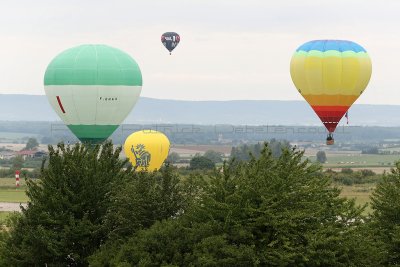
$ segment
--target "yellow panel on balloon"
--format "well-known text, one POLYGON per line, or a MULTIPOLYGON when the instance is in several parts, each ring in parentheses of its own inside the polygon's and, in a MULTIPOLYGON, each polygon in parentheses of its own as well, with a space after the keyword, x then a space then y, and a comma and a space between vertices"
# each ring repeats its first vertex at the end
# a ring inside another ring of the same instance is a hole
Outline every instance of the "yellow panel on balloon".
POLYGON ((363 56, 343 57, 332 56, 322 57, 309 56, 306 54, 295 54, 292 59, 291 64, 291 73, 293 81, 299 91, 303 95, 317 95, 321 94, 330 95, 355 95, 359 96, 365 88, 369 81, 371 74, 371 63, 369 58, 363 56))
POLYGON ((127 137, 124 146, 124 150, 126 155, 129 159, 132 164, 137 171, 154 171, 158 170, 166 159, 168 155, 170 147, 170 143, 168 138, 162 133, 157 131, 151 130, 143 130, 134 133, 127 137))

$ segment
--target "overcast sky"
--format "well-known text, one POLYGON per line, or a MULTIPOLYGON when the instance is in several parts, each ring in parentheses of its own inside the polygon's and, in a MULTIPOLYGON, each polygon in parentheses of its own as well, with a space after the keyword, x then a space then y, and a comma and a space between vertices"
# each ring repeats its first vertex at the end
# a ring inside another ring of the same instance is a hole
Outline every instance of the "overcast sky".
POLYGON ((400 104, 400 0, 338 0, 334 1, 314 0, 167 0, 70 0, 66 1, 44 0, 0 0, 0 93, 44 94, 43 85, 43 75, 48 64, 59 52, 74 46, 87 43, 98 43, 110 45, 126 51, 138 62, 143 74, 143 85, 142 96, 167 99, 208 100, 259 99, 298 100, 302 99, 292 84, 289 71, 290 59, 295 49, 304 42, 315 39, 345 39, 357 42, 367 50, 372 60, 373 68, 372 77, 368 88, 356 103, 385 104, 400 104), (172 30, 180 34, 181 41, 171 57, 160 41, 161 33, 172 30))

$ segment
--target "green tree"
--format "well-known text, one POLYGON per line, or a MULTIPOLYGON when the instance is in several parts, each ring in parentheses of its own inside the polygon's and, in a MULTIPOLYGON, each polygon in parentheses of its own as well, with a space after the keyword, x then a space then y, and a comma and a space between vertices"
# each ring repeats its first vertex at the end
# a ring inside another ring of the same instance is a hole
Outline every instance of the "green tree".
POLYGON ((135 173, 124 178, 116 184, 112 191, 110 196, 111 202, 108 212, 104 219, 108 234, 108 242, 103 245, 91 258, 90 263, 94 266, 106 266, 110 263, 110 259, 120 250, 121 240, 125 240, 133 235, 138 231, 152 226, 155 222, 174 217, 185 208, 187 201, 188 194, 183 194, 183 192, 189 193, 189 190, 183 190, 183 184, 179 182, 179 178, 175 172, 174 174, 168 164, 159 172, 147 173, 143 172, 135 173))
POLYGON ((105 222, 110 228, 110 235, 115 235, 121 238, 125 236, 131 235, 138 230, 150 227, 155 221, 169 218, 175 215, 183 208, 184 198, 179 182, 179 178, 175 172, 174 174, 168 165, 160 171, 162 172, 145 173, 145 172, 134 173, 120 181, 113 189, 111 195, 111 202, 110 211, 105 218, 105 222))
MULTIPOLYGON (((252 157, 259 158, 263 149, 263 145, 260 143, 256 143, 258 144, 245 144, 238 147, 234 147, 232 148, 230 158, 238 162, 243 161, 247 161, 251 160, 252 157)), ((285 149, 290 148, 290 144, 288 141, 284 140, 279 141, 275 139, 271 139, 268 143, 269 151, 271 152, 272 156, 277 158, 278 157, 282 154, 282 150, 285 149)))
POLYGON ((268 144, 271 152, 273 156, 277 158, 281 156, 284 149, 288 149, 290 148, 290 144, 289 142, 285 140, 281 140, 281 141, 275 139, 271 139, 269 143, 268 144))
POLYGON ((376 174, 373 170, 367 169, 364 169, 360 170, 360 172, 362 176, 362 177, 366 177, 375 176, 376 174))
POLYGON ((111 259, 112 265, 143 266, 159 266, 163 265, 188 266, 377 266, 375 249, 370 244, 370 235, 362 236, 363 223, 362 208, 355 206, 354 201, 340 198, 340 189, 332 187, 328 178, 321 175, 319 167, 302 160, 303 153, 286 149, 278 159, 274 158, 270 150, 266 148, 259 159, 252 158, 249 163, 242 163, 233 167, 225 165, 222 173, 216 172, 206 177, 199 174, 197 180, 202 181, 196 200, 177 218, 156 222, 152 227, 139 231, 125 243, 121 247, 111 259))
POLYGON ((327 159, 325 151, 318 151, 316 155, 316 157, 317 161, 321 163, 325 163, 327 160, 327 159))
POLYGON ((38 140, 37 142, 36 138, 29 138, 25 147, 26 150, 32 150, 38 147, 39 145, 38 140))
POLYGON ((24 164, 24 160, 22 156, 19 155, 15 157, 12 160, 12 169, 16 170, 20 170, 23 166, 24 164))
POLYGON ((383 247, 385 251, 386 259, 384 263, 387 266, 396 266, 400 265, 400 186, 400 162, 396 162, 396 167, 392 169, 390 174, 384 175, 382 180, 377 186, 371 197, 371 204, 373 211, 373 222, 372 227, 375 231, 375 234, 383 245, 383 247))
POLYGON ((175 152, 171 152, 168 156, 166 161, 172 163, 178 163, 180 160, 180 156, 179 154, 175 152))
POLYGON ((213 162, 215 163, 219 163, 223 162, 223 154, 219 152, 217 152, 213 150, 207 150, 204 154, 203 156, 209 159, 213 162))
POLYGON ((190 169, 195 170, 199 170, 214 169, 215 167, 215 163, 211 160, 203 156, 195 155, 190 161, 190 169))
POLYGON ((354 173, 353 169, 349 168, 342 168, 341 171, 341 173, 346 174, 353 174, 354 173))
POLYGON ((93 253, 107 237, 107 229, 102 225, 110 204, 109 195, 113 185, 124 178, 130 170, 123 170, 124 162, 119 159, 121 148, 114 150, 111 143, 107 143, 102 146, 88 147, 77 144, 72 147, 59 144, 56 149, 49 145, 49 164, 41 173, 39 182, 27 180, 27 194, 29 198, 27 207, 22 209, 22 215, 17 218, 11 227, 0 254, 1 263, 5 266, 65 266, 82 266, 87 265, 87 257, 93 253))

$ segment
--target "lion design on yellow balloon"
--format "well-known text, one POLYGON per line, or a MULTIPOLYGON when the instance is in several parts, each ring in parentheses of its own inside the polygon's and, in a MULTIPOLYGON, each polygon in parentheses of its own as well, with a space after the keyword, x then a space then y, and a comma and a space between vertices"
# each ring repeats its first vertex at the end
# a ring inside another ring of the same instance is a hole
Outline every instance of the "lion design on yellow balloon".
POLYGON ((151 154, 147 151, 145 149, 145 145, 141 144, 136 145, 136 149, 133 144, 131 148, 131 150, 132 152, 135 157, 136 163, 136 168, 140 167, 144 167, 145 168, 149 166, 151 158, 151 154))

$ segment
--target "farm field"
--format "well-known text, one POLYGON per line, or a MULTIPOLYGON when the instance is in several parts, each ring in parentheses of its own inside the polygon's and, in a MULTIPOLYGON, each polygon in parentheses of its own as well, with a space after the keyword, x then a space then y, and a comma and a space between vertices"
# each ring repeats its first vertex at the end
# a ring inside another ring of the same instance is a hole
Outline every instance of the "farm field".
POLYGON ((343 168, 350 168, 354 171, 359 171, 367 169, 372 171, 376 174, 381 174, 390 172, 390 169, 393 167, 368 167, 370 166, 364 167, 353 167, 353 166, 331 167, 324 166, 325 171, 326 170, 329 169, 336 172, 341 172, 343 168))
MULTIPOLYGON (((352 154, 344 155, 333 155, 327 154, 327 162, 322 166, 327 167, 336 167, 340 168, 355 167, 385 167, 389 169, 392 165, 393 167, 395 162, 400 160, 400 155, 384 155, 360 154, 356 155, 352 154)), ((312 161, 316 161, 316 156, 307 157, 312 161)))
POLYGON ((13 178, 0 178, 0 202, 13 202, 18 203, 23 202, 27 202, 28 198, 25 193, 26 186, 25 183, 24 179, 20 179, 20 187, 16 188, 15 185, 15 179, 13 178))
POLYGON ((341 196, 343 197, 350 198, 348 199, 354 198, 356 202, 356 204, 361 205, 368 204, 365 211, 366 215, 372 211, 370 204, 369 206, 370 198, 370 197, 376 185, 374 184, 360 184, 362 185, 342 186, 337 186, 342 189, 341 196))
MULTIPOLYGON (((0 189, 16 189, 15 182, 15 178, 0 178, 0 189)), ((19 189, 25 189, 26 186, 25 179, 21 178, 20 180, 20 184, 19 189)))
POLYGON ((179 154, 183 157, 191 157, 198 153, 199 154, 204 154, 207 150, 211 150, 222 153, 225 155, 229 155, 231 151, 232 147, 231 145, 172 145, 170 150, 172 150, 169 152, 175 152, 179 154))
POLYGON ((28 197, 26 196, 25 191, 24 189, 15 190, 9 189, 0 189, 0 202, 6 202, 21 203, 26 202, 28 201, 28 197))

